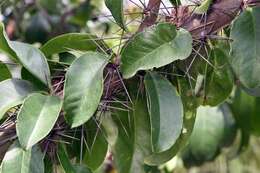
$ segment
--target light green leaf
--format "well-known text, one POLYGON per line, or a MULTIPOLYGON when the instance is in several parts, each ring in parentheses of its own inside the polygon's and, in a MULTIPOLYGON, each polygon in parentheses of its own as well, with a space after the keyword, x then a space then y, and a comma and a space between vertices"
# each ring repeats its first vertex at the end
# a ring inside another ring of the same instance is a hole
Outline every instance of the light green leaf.
POLYGON ((1 60, 0 63, 0 82, 7 79, 12 78, 12 76, 8 69, 6 65, 1 63, 1 60))
POLYGON ((27 149, 31 148, 34 145, 48 135, 48 134, 54 126, 57 119, 61 110, 62 104, 61 100, 58 97, 54 96, 47 96, 36 93, 35 93, 26 98, 24 102, 18 115, 16 127, 18 138, 22 146, 27 149))
POLYGON ((25 97, 32 93, 37 91, 31 83, 27 81, 18 79, 10 79, 0 82, 0 120, 6 112, 7 111, 11 108, 18 105, 22 103, 25 97))
POLYGON ((18 58, 21 63, 27 70, 41 81, 41 82, 50 87, 51 83, 50 80, 50 70, 46 59, 43 53, 38 49, 28 44, 24 43, 16 42, 13 41, 9 43, 11 47, 15 52, 18 58))
POLYGON ((175 144, 169 149, 163 152, 159 153, 153 153, 145 158, 145 163, 149 165, 161 165, 172 159, 187 143, 189 139, 193 129, 196 117, 196 109, 198 105, 195 98, 190 94, 190 87, 188 81, 187 81, 182 77, 177 80, 180 95, 181 95, 183 105, 184 109, 183 124, 182 132, 180 136, 177 140, 175 144))
POLYGON ((234 22, 231 31, 230 36, 233 41, 231 43, 231 53, 230 62, 236 75, 242 84, 247 88, 260 88, 260 80, 259 76, 260 72, 260 32, 259 34, 260 28, 260 7, 256 7, 254 8, 249 8, 243 11, 243 12, 234 22))
POLYGON ((0 44, 0 50, 1 50, 8 55, 14 60, 17 61, 23 66, 31 73, 47 86, 51 87, 50 78, 50 72, 48 64, 46 59, 42 52, 36 48, 28 44, 14 41, 10 41, 6 35, 5 31, 4 30, 4 26, 1 22, 0 25, 0 31, 1 29, 0 38, 0 42, 3 44, 0 44))
POLYGON ((6 153, 3 160, 0 168, 0 172, 3 173, 44 173, 44 161, 43 163, 44 156, 42 152, 41 153, 40 148, 36 147, 36 146, 29 150, 26 150, 22 149, 18 141, 15 141, 14 143, 9 149, 6 153))
MULTIPOLYGON (((103 129, 102 131, 101 127, 97 127, 95 120, 91 120, 93 121, 89 121, 86 125, 86 145, 88 145, 84 156, 84 163, 93 171, 97 170, 104 161, 107 154, 108 148, 108 144, 103 133, 103 129)), ((107 116, 105 115, 100 115, 103 116, 107 116)))
POLYGON ((69 33, 67 34, 61 35, 56 37, 52 39, 46 43, 41 47, 41 51, 45 54, 45 56, 49 58, 51 55, 65 52, 76 51, 94 51, 98 49, 102 48, 106 50, 106 47, 104 42, 96 37, 96 36, 89 34, 73 33, 69 33))
POLYGON ((206 14, 209 9, 211 4, 212 4, 213 0, 201 0, 203 1, 200 5, 200 6, 195 8, 194 13, 199 14, 206 14))
POLYGON ((160 23, 160 24, 148 28, 142 32, 133 37, 124 48, 122 51, 122 64, 121 68, 122 72, 124 78, 129 78, 133 76, 140 70, 147 70, 156 67, 156 68, 161 67, 175 61, 179 59, 183 59, 187 58, 190 54, 192 50, 192 38, 189 32, 183 29, 176 31, 175 26, 169 23, 160 23))
POLYGON ((153 151, 154 153, 162 152, 169 149, 173 146, 180 135, 182 130, 183 120, 183 107, 181 99, 173 85, 164 77, 154 72, 148 72, 145 77, 144 81, 147 94, 148 98, 148 103, 151 125, 153 151))
POLYGON ((107 7, 110 11, 116 22, 121 28, 125 30, 126 28, 124 21, 124 15, 123 4, 123 0, 105 0, 105 3, 107 7))
POLYGON ((76 127, 81 125, 91 118, 95 112, 99 104, 103 91, 103 70, 108 62, 108 60, 106 56, 100 53, 88 52, 74 61, 70 67, 66 75, 65 87, 64 102, 65 117, 67 122, 73 127, 76 127))

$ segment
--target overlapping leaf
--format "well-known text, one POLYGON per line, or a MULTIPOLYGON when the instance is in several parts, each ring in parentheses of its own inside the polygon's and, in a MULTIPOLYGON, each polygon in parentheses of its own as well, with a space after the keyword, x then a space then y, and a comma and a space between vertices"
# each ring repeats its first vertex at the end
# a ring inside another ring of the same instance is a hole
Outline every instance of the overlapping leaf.
POLYGON ((48 64, 46 59, 42 52, 36 48, 28 44, 19 42, 11 41, 8 39, 4 30, 4 26, 1 22, 0 27, 1 32, 0 37, 0 39, 2 44, 0 44, 0 50, 1 50, 8 55, 14 60, 18 62, 23 66, 31 73, 46 85, 50 87, 50 72, 48 64))
POLYGON ((31 95, 25 99, 25 100, 18 115, 16 127, 18 137, 21 144, 24 148, 28 149, 45 137, 52 129, 58 117, 61 110, 62 103, 60 99, 58 97, 54 96, 45 96, 37 93, 32 95, 31 95))
POLYGON ((14 143, 9 149, 6 153, 3 160, 0 168, 0 172, 3 173, 44 173, 44 161, 43 163, 44 156, 43 154, 37 146, 33 147, 33 148, 28 150, 24 150, 20 145, 18 141, 15 141, 14 143))
POLYGON ((66 75, 64 103, 65 117, 67 121, 72 127, 76 127, 81 125, 91 118, 95 112, 99 104, 103 91, 103 70, 108 62, 108 60, 106 56, 100 53, 88 52, 74 61, 70 67, 66 75))
POLYGON ((182 130, 183 120, 183 107, 181 99, 173 85, 166 79, 160 75, 154 72, 148 72, 145 77, 145 85, 148 98, 148 102, 150 118, 152 136, 153 152, 157 153, 165 151, 169 149, 173 146, 180 135, 182 130))
POLYGON ((122 64, 121 68, 122 72, 124 78, 129 78, 135 75, 136 71, 143 70, 151 69, 155 67, 161 67, 179 59, 183 59, 187 58, 190 54, 192 50, 192 38, 188 31, 181 29, 177 31, 174 25, 167 23, 162 23, 151 27, 138 34, 131 39, 122 51, 122 64))
POLYGON ((6 111, 13 107, 18 105, 22 103, 25 97, 34 92, 36 92, 36 90, 33 85, 29 82, 24 80, 16 79, 10 79, 0 82, 0 119, 2 118, 6 111))

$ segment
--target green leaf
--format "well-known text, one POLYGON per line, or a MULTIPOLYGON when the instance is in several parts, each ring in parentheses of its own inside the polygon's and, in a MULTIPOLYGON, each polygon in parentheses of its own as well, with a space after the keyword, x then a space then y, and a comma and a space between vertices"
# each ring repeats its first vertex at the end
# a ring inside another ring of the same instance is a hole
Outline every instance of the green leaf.
POLYGON ((170 149, 160 153, 154 153, 145 158, 145 163, 149 165, 161 165, 172 159, 187 143, 189 139, 193 129, 196 117, 196 109, 198 105, 196 101, 196 98, 190 94, 190 87, 187 80, 186 82, 182 76, 181 78, 177 80, 180 95, 181 95, 183 105, 184 109, 183 124, 182 132, 180 136, 177 140, 176 142, 170 149))
POLYGON ((242 90, 241 89, 237 89, 231 105, 231 108, 236 120, 238 127, 246 134, 253 134, 259 136, 260 136, 260 115, 259 117, 260 111, 260 98, 258 97, 254 97, 249 95, 242 90))
POLYGON ((169 149, 163 152, 159 153, 154 153, 150 155, 145 158, 145 163, 149 165, 160 165, 165 163, 173 158, 187 143, 192 132, 196 117, 196 109, 184 108, 183 127, 182 132, 180 136, 177 140, 175 144, 169 149))
POLYGON ((179 59, 184 59, 188 57, 191 53, 192 49, 192 38, 189 32, 183 29, 176 31, 175 26, 169 23, 160 23, 160 24, 148 28, 142 32, 135 35, 127 44, 122 51, 122 64, 121 68, 122 72, 124 78, 129 78, 133 76, 140 70, 147 70, 156 67, 156 68, 161 67, 175 61, 179 59))
POLYGON ((46 59, 43 53, 38 49, 30 45, 25 43, 16 42, 12 41, 14 42, 10 42, 10 45, 15 52, 19 60, 26 69, 33 75, 38 78, 41 82, 50 87, 51 84, 50 79, 50 72, 48 64, 46 59))
POLYGON ((64 172, 65 173, 77 173, 75 168, 73 166, 70 160, 66 151, 66 148, 64 144, 60 144, 59 143, 58 148, 57 156, 61 166, 64 172))
POLYGON ((220 143, 222 142, 223 137, 224 133, 225 123, 224 117, 222 111, 217 107, 211 107, 205 106, 207 107, 199 107, 197 111, 197 116, 192 134, 189 141, 189 145, 188 146, 191 151, 192 154, 197 161, 209 161, 213 159, 216 155, 218 151, 220 143))
POLYGON ((144 81, 147 94, 148 98, 148 103, 151 125, 153 151, 154 153, 162 152, 171 148, 179 137, 182 131, 183 119, 183 107, 181 99, 173 85, 164 77, 154 72, 148 72, 145 77, 144 81))
POLYGON ((228 63, 228 58, 225 54, 221 49, 215 48, 217 49, 212 50, 212 59, 210 60, 214 66, 214 68, 207 63, 206 74, 206 79, 204 79, 205 84, 205 88, 201 89, 204 91, 204 96, 202 96, 202 104, 205 105, 215 106, 218 105, 227 99, 230 95, 232 91, 233 87, 233 76, 230 67, 228 63))
POLYGON ((114 156, 116 168, 119 173, 144 173, 144 158, 151 153, 151 140, 150 129, 151 129, 149 121, 149 116, 144 99, 140 98, 134 102, 133 109, 134 110, 129 112, 125 111, 117 111, 112 115, 114 121, 118 127, 118 137, 115 144, 112 147, 112 152, 114 156))
POLYGON ((17 41, 11 41, 8 39, 4 30, 4 26, 1 22, 0 25, 0 29, 1 31, 0 36, 0 40, 1 44, 0 49, 1 50, 8 55, 14 60, 19 62, 22 65, 31 73, 46 85, 50 87, 50 72, 48 64, 46 59, 42 52, 30 45, 25 43, 15 42, 17 41))
POLYGON ((62 104, 61 100, 58 97, 54 96, 47 96, 36 93, 35 93, 26 98, 24 102, 18 115, 16 127, 18 138, 22 146, 27 149, 31 148, 34 145, 45 137, 47 136, 54 126, 56 121, 57 121, 59 114, 61 110, 62 104))
POLYGON ((107 154, 108 148, 108 144, 103 133, 103 129, 102 131, 101 127, 98 127, 94 119, 93 121, 89 121, 86 125, 86 139, 87 151, 85 152, 84 159, 84 163, 93 171, 97 170, 104 161, 107 154))
POLYGON ((213 0, 203 0, 203 1, 200 5, 200 6, 195 8, 194 13, 199 14, 206 14, 209 9, 211 4, 212 4, 213 0))
POLYGON ((73 33, 69 33, 67 34, 61 35, 56 37, 52 39, 46 43, 41 47, 41 51, 45 54, 45 56, 49 58, 51 55, 65 52, 76 51, 94 51, 100 48, 104 48, 106 51, 106 47, 104 42, 96 37, 96 36, 89 34, 73 33))
POLYGON ((18 79, 10 79, 0 82, 0 120, 9 109, 22 103, 25 97, 32 93, 37 91, 31 83, 27 81, 18 79))
POLYGON ((48 89, 46 85, 45 85, 38 79, 29 72, 26 68, 22 68, 21 71, 21 77, 22 79, 30 82, 38 89, 42 91, 48 91, 48 89))
POLYGON ((41 153, 40 148, 36 147, 36 146, 29 150, 23 150, 20 145, 18 141, 15 141, 13 145, 11 145, 11 146, 5 155, 0 168, 0 172, 3 173, 44 173, 44 161, 43 163, 44 156, 42 152, 41 153))
POLYGON ((100 102, 101 97, 103 92, 103 70, 108 62, 108 60, 106 56, 100 53, 88 52, 74 61, 70 67, 66 75, 65 87, 64 100, 64 104, 65 116, 66 120, 72 127, 76 127, 81 125, 91 118, 91 117, 95 112, 100 102))
POLYGON ((6 65, 1 63, 1 60, 0 62, 0 75, 1 73, 0 78, 0 82, 7 79, 12 78, 12 76, 8 69, 6 65))
POLYGON ((5 30, 4 24, 1 21, 0 24, 0 50, 1 50, 6 53, 9 57, 10 58, 12 58, 12 60, 16 60, 17 62, 17 57, 15 52, 11 49, 13 48, 10 48, 9 43, 10 42, 6 33, 5 30))
POLYGON ((116 22, 122 29, 126 30, 126 27, 124 21, 124 15, 123 4, 123 0, 105 0, 106 7, 109 9, 116 22))
POLYGON ((232 27, 230 36, 233 41, 231 43, 231 52, 230 63, 232 66, 235 73, 242 84, 247 88, 260 88, 260 80, 259 76, 260 70, 259 66, 260 56, 260 36, 259 32, 260 28, 260 7, 256 7, 254 8, 249 8, 243 11, 243 12, 234 22, 232 27))

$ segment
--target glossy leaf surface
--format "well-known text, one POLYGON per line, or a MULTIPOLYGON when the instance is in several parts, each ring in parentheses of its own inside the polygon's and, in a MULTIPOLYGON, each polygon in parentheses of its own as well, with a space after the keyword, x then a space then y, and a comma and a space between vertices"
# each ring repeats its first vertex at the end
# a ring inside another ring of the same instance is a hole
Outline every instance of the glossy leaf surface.
POLYGON ((9 109, 22 103, 25 97, 34 92, 36 92, 36 91, 33 85, 29 82, 24 80, 16 79, 10 79, 0 82, 0 119, 1 119, 8 109, 9 109))
POLYGON ((103 70, 108 62, 108 60, 106 56, 100 53, 88 52, 74 61, 70 67, 66 75, 64 103, 65 117, 67 121, 72 127, 76 127, 81 125, 91 118, 95 112, 99 104, 103 91, 103 70))
POLYGON ((164 77, 154 72, 150 72, 146 74, 144 83, 145 83, 146 92, 148 97, 148 103, 150 118, 152 136, 153 152, 161 152, 167 150, 172 146, 173 146, 176 141, 180 135, 182 130, 183 120, 183 107, 181 99, 173 85, 164 77))
POLYGON ((22 149, 18 141, 15 141, 14 143, 9 149, 6 153, 3 160, 0 168, 0 172, 3 173, 44 173, 44 164, 43 160, 44 156, 43 154, 38 147, 34 147, 30 150, 26 150, 22 149))
POLYGON ((160 23, 160 24, 148 28, 142 32, 135 35, 127 44, 122 51, 122 64, 121 68, 122 72, 124 78, 129 78, 133 76, 140 70, 147 70, 156 67, 156 68, 161 67, 179 59, 183 59, 187 58, 190 54, 192 50, 192 38, 188 31, 181 29, 177 31, 174 25, 167 23, 160 23))
POLYGON ((61 110, 62 103, 60 99, 58 97, 54 96, 46 96, 36 93, 37 94, 33 94, 26 98, 24 102, 18 115, 17 123, 16 126, 18 138, 22 146, 27 149, 31 148, 32 146, 48 135, 48 134, 52 129, 53 128, 61 110))

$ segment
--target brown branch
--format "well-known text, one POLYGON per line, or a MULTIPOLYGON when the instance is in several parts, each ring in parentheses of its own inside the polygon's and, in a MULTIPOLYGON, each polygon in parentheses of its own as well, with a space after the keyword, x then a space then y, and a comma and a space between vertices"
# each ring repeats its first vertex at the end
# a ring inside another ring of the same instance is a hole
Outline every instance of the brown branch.
POLYGON ((158 15, 160 7, 161 1, 162 0, 149 0, 147 7, 147 8, 144 9, 144 11, 145 17, 138 30, 138 31, 142 31, 145 28, 151 26, 156 22, 158 15))
POLYGON ((234 18, 238 15, 242 8, 244 4, 243 0, 215 0, 215 1, 210 10, 208 14, 205 14, 203 19, 201 15, 193 14, 188 20, 183 23, 182 27, 190 31, 193 37, 193 38, 200 39, 198 38, 203 38, 207 35, 209 35, 217 31, 230 24, 234 18))

